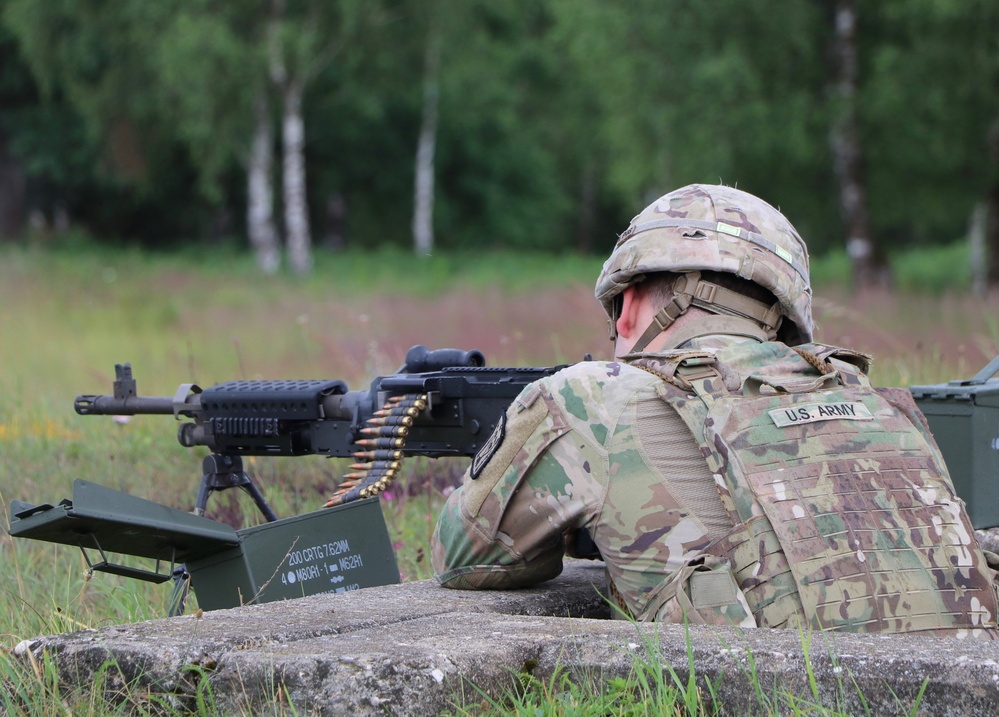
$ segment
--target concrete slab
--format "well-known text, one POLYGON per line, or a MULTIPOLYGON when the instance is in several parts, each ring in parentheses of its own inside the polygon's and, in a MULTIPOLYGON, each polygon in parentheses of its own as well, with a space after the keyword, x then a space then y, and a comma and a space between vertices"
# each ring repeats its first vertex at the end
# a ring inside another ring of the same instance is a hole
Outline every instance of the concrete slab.
POLYGON ((337 715, 436 715, 458 703, 479 703, 479 689, 495 694, 511 684, 511 674, 526 669, 544 680, 560 666, 581 681, 628 675, 635 657, 653 649, 685 682, 690 654, 699 680, 711 680, 725 714, 751 714, 764 711, 752 685, 759 685, 767 696, 777 690, 841 709, 844 713, 899 714, 909 711, 925 681, 921 715, 999 714, 999 644, 933 638, 814 635, 804 649, 798 632, 701 628, 670 625, 636 625, 612 620, 600 592, 605 581, 601 564, 570 560, 561 578, 526 591, 466 592, 444 590, 430 581, 213 612, 35 639, 20 650, 40 658, 44 651, 53 658, 66 685, 89 686, 108 659, 116 661, 107 681, 106 698, 116 700, 127 683, 133 696, 147 692, 164 696, 179 705, 192 705, 199 675, 205 675, 224 714, 273 712, 276 701, 292 704, 298 714, 337 715), (811 691, 806 666, 810 661, 816 692, 811 691))

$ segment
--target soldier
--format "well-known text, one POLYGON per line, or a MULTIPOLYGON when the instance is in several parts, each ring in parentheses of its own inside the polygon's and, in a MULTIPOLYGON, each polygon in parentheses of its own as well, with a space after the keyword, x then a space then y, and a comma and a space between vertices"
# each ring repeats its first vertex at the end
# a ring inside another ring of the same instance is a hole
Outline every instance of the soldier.
POLYGON ((998 603, 992 574, 924 419, 905 390, 871 388, 868 355, 814 343, 807 250, 798 233, 780 212, 749 193, 723 186, 691 185, 665 195, 636 216, 619 239, 596 284, 596 296, 608 314, 617 360, 583 362, 528 386, 514 402, 442 511, 432 545, 433 563, 442 586, 463 589, 523 587, 558 576, 566 552, 573 556, 579 535, 589 535, 606 565, 610 590, 623 614, 642 620, 895 633, 916 633, 994 638, 998 603))

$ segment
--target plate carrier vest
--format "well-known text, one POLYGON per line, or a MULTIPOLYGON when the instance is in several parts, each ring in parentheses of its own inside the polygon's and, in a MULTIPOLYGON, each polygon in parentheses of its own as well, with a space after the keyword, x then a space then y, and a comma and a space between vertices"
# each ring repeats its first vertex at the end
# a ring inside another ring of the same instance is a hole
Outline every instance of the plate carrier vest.
POLYGON ((866 374, 867 356, 814 343, 792 348, 772 342, 737 345, 714 352, 681 350, 629 362, 664 378, 661 397, 677 411, 698 441, 734 529, 670 576, 652 597, 640 619, 850 631, 996 637, 997 596, 994 575, 979 547, 963 503, 955 494, 942 457, 908 391, 872 388, 866 374))

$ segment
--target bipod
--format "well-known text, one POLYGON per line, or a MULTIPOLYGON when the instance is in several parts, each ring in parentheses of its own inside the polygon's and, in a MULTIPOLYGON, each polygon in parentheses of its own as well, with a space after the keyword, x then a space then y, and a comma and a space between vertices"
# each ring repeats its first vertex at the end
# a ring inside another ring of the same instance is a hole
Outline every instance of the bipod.
POLYGON ((211 492, 237 487, 242 489, 249 494, 265 519, 269 522, 279 520, 243 466, 240 455, 228 455, 212 453, 203 460, 203 474, 195 507, 195 514, 201 516, 205 515, 208 498, 211 492))

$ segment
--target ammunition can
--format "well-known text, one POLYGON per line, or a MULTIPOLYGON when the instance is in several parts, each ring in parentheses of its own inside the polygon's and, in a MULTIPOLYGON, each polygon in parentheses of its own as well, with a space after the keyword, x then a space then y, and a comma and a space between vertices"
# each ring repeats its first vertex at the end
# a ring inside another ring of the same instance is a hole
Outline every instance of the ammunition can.
POLYGON ((999 526, 999 379, 991 377, 999 368, 998 356, 971 380, 956 380, 941 384, 909 387, 917 405, 925 416, 950 472, 957 493, 965 502, 973 525, 977 530, 999 526))
POLYGON ((326 593, 344 592, 365 587, 399 583, 400 576, 378 498, 371 498, 237 531, 239 545, 187 564, 198 603, 202 609, 211 610, 326 593))

